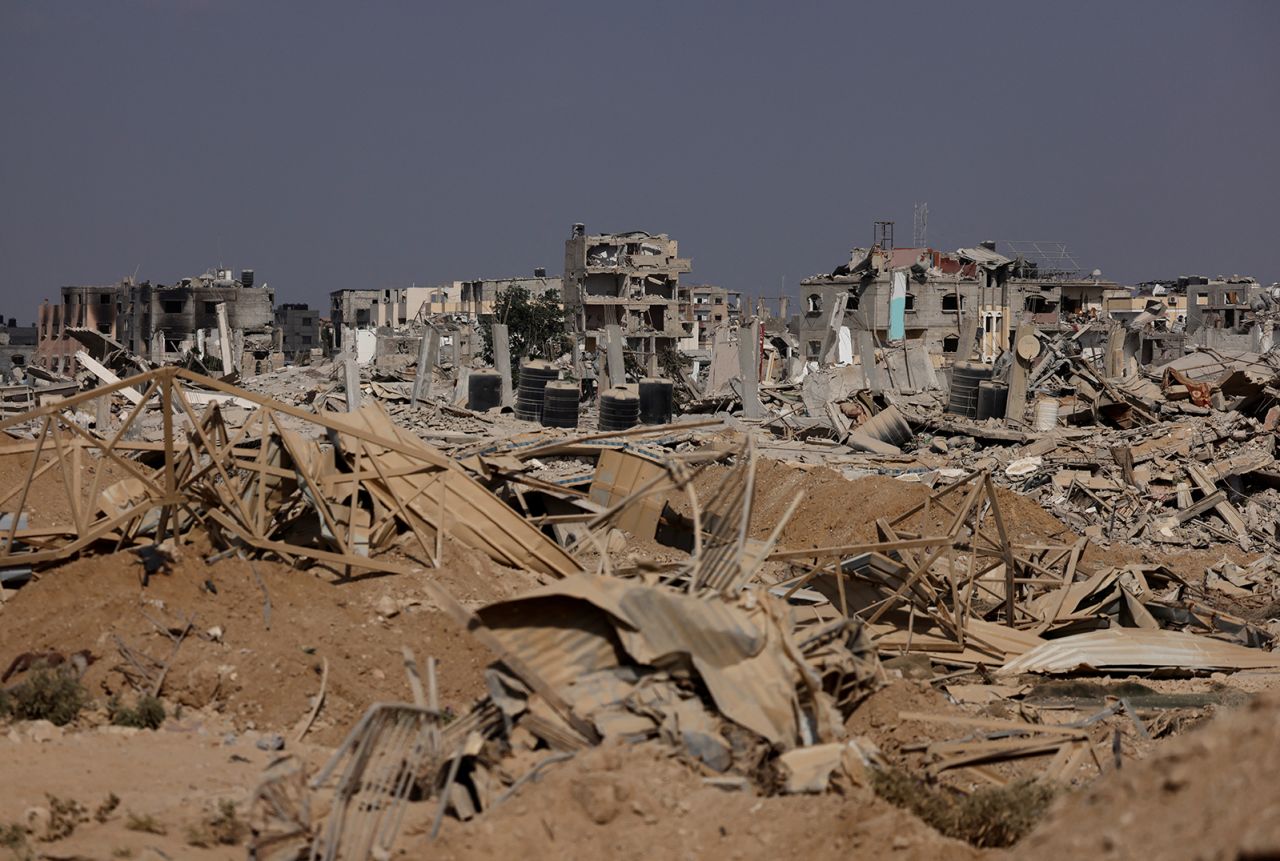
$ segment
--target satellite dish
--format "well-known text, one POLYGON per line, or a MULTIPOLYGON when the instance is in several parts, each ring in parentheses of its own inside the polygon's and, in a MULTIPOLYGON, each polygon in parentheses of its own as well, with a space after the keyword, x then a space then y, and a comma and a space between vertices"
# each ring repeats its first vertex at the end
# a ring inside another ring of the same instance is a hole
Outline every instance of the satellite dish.
POLYGON ((1092 278, 1097 279, 1102 276, 1102 271, 1096 268, 1092 271, 1091 276, 1092 278))

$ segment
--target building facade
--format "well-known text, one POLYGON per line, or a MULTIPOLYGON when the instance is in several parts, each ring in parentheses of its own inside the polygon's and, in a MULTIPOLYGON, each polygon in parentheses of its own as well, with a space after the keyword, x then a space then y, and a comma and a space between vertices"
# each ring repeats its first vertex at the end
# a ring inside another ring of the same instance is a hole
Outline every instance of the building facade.
POLYGON ((603 342, 606 325, 620 325, 629 352, 654 371, 658 354, 675 347, 677 342, 691 334, 680 314, 679 276, 691 270, 690 260, 679 256, 677 242, 664 234, 654 235, 640 231, 617 234, 587 234, 583 225, 575 224, 566 243, 563 282, 565 309, 577 332, 585 335, 585 346, 588 351, 597 350, 603 342))

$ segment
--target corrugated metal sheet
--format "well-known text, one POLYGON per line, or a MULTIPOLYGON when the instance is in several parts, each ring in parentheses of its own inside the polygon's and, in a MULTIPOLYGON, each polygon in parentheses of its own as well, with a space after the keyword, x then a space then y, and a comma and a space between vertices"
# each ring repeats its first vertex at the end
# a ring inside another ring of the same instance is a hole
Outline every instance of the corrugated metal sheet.
POLYGON ((1064 673, 1082 669, 1109 670, 1145 670, 1161 668, 1200 670, 1226 670, 1280 667, 1280 654, 1240 646, 1199 635, 1176 631, 1127 628, 1113 628, 1052 640, 1005 664, 1000 674, 1013 674, 1025 672, 1064 673))
MULTIPOLYGON (((557 689, 580 674, 609 665, 603 626, 612 623, 612 632, 635 663, 656 666, 687 655, 723 715, 780 745, 798 744, 796 689, 801 670, 788 655, 782 640, 787 635, 760 602, 750 607, 718 598, 700 599, 675 590, 627 580, 583 574, 546 586, 526 598, 489 606, 478 614, 499 638, 557 689), (577 602, 584 600, 605 613, 594 613, 577 602), (529 601, 545 602, 533 613, 529 601), (523 620, 537 619, 536 626, 523 620)), ((748 600, 777 600, 753 592, 748 600)))

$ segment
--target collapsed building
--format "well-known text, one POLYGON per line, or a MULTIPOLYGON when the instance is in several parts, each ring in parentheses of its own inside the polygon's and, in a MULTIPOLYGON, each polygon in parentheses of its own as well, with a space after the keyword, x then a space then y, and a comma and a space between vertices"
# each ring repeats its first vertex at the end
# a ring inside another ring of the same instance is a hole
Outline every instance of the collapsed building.
POLYGON ((127 278, 112 286, 63 286, 60 305, 43 302, 38 313, 37 362, 45 369, 68 375, 78 369, 76 355, 84 346, 73 337, 76 331, 88 331, 107 337, 144 360, 158 364, 181 361, 188 354, 205 352, 207 342, 217 343, 220 354, 233 359, 223 364, 238 365, 240 353, 251 352, 263 360, 272 350, 274 314, 274 291, 265 285, 255 286, 254 270, 242 270, 237 280, 230 269, 222 269, 183 279, 170 286, 127 278), (223 346, 220 331, 225 331, 233 343, 223 346), (225 308, 225 320, 219 320, 219 307, 225 308))
POLYGON ((584 224, 575 224, 565 245, 564 306, 575 331, 583 336, 586 351, 598 351, 608 326, 620 326, 626 349, 654 374, 659 354, 675 348, 678 341, 691 335, 680 313, 679 275, 691 271, 691 260, 679 256, 677 242, 664 234, 653 235, 642 231, 587 235, 584 224))

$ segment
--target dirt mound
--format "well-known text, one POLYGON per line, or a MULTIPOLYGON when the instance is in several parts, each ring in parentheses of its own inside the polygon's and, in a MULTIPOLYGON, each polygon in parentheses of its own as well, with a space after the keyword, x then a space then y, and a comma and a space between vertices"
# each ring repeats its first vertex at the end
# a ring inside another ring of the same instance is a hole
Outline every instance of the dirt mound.
MULTIPOLYGON (((806 468, 762 458, 757 467, 751 537, 766 538, 783 515, 798 491, 805 495, 783 532, 778 546, 791 549, 871 542, 877 540, 875 524, 876 518, 895 519, 926 499, 930 489, 923 484, 879 475, 848 479, 835 470, 823 467, 806 468)), ((1075 539, 1068 528, 1028 498, 998 487, 997 494, 1005 524, 1011 539, 1018 542, 1075 539)), ((695 490, 704 503, 727 476, 730 467, 716 464, 703 472, 695 481, 695 490)), ((669 501, 678 512, 689 513, 686 494, 673 494, 669 501)))
MULTIPOLYGON (((193 618, 193 631, 177 650, 165 681, 164 697, 194 709, 213 706, 233 717, 238 725, 287 730, 310 710, 310 698, 319 691, 323 660, 329 663, 326 702, 314 729, 317 740, 335 742, 370 702, 410 698, 400 649, 407 644, 422 663, 429 655, 438 658, 441 701, 461 712, 483 691, 481 671, 492 657, 430 602, 416 577, 377 577, 338 583, 330 572, 298 571, 278 563, 227 559, 208 566, 193 549, 185 549, 169 574, 154 574, 144 588, 139 557, 129 552, 81 559, 43 573, 5 605, 0 614, 0 670, 22 653, 55 650, 66 653, 88 648, 96 658, 84 679, 95 697, 129 690, 123 674, 128 665, 117 642, 163 663, 173 654, 173 642, 160 628, 179 629, 193 618), (263 586, 270 599, 270 627, 265 620, 263 586)), ((486 602, 529 588, 529 575, 490 570, 487 560, 447 549, 445 567, 423 572, 468 602, 486 602)))
POLYGON ((705 784, 701 776, 653 745, 596 748, 578 755, 572 761, 551 767, 537 784, 528 784, 504 805, 470 824, 449 820, 431 854, 443 859, 474 859, 517 856, 526 859, 689 858, 775 859, 781 857, 834 859, 883 856, 892 848, 895 859, 971 859, 979 856, 970 846, 941 837, 914 817, 875 797, 867 788, 846 795, 760 797, 746 791, 728 791, 705 784))
POLYGON ((1258 859, 1280 857, 1280 794, 1273 778, 1280 766, 1280 696, 1273 693, 1256 700, 1156 749, 1150 758, 1106 775, 1080 792, 1065 797, 1051 811, 1047 819, 1013 851, 1013 857, 1031 859, 1071 859, 1089 857, 1124 859, 1258 859))

